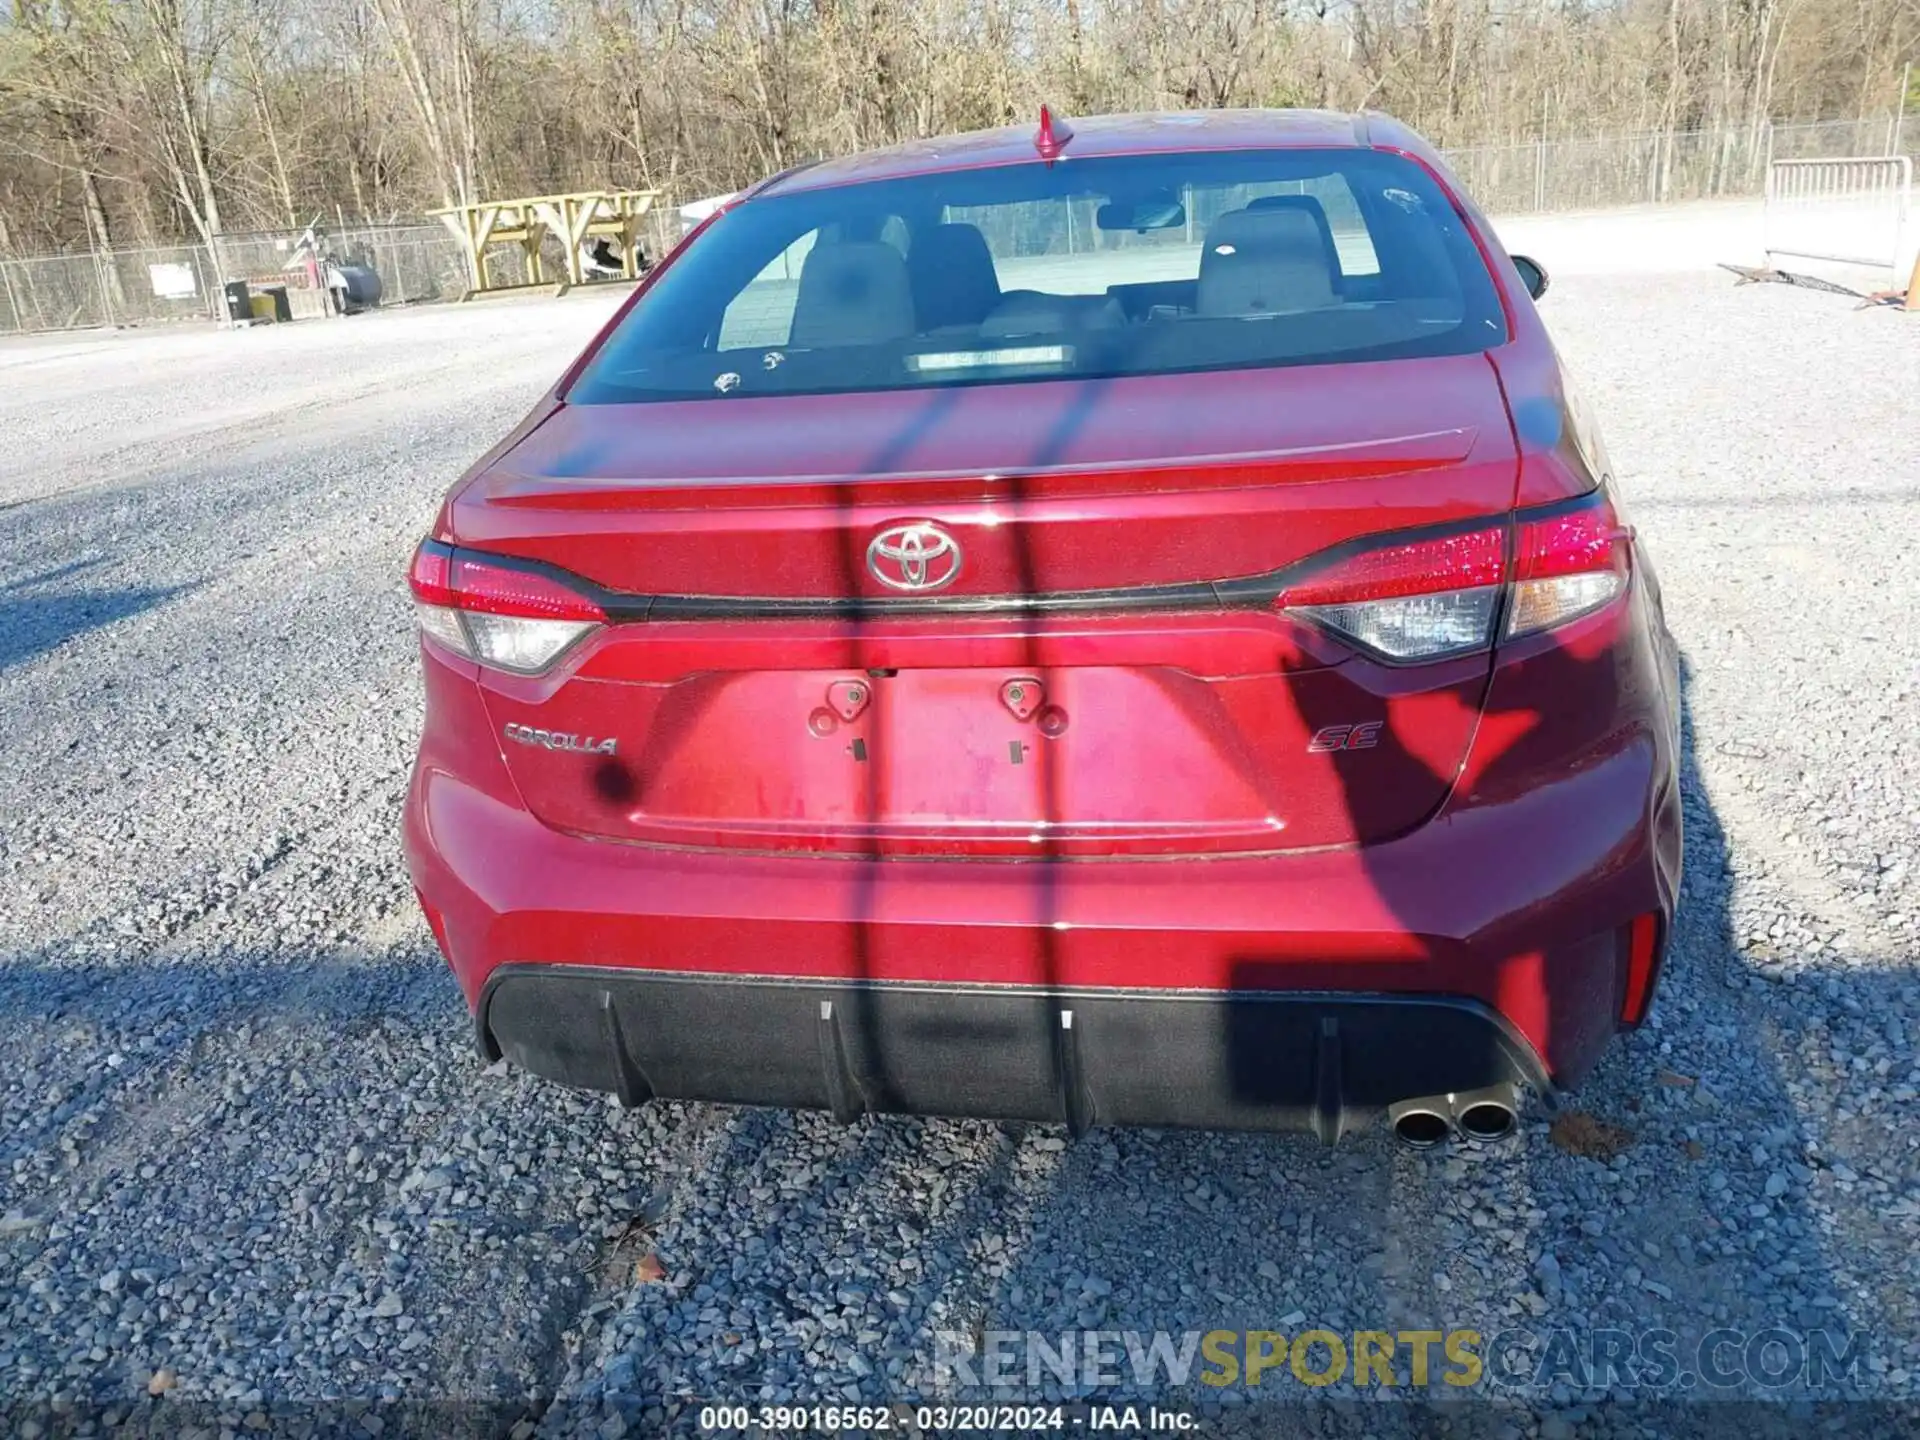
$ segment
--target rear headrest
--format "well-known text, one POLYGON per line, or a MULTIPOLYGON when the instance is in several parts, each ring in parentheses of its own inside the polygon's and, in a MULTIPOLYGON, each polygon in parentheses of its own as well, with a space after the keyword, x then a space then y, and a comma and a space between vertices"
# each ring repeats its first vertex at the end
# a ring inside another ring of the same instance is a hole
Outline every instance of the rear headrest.
POLYGON ((923 332, 949 326, 978 324, 1000 300, 1001 288, 988 245, 978 227, 966 223, 948 223, 915 232, 907 265, 918 326, 923 332))
MULTIPOLYGON (((1220 216, 1209 230, 1202 252, 1197 285, 1196 312, 1204 316, 1246 316, 1314 310, 1337 304, 1337 260, 1323 218, 1298 205, 1281 205, 1232 211, 1220 216)), ((1289 200, 1308 197, 1270 197, 1289 200)))
POLYGON ((873 344, 910 336, 914 328, 913 303, 905 260, 892 245, 878 241, 817 243, 807 256, 797 287, 789 343, 795 347, 873 344))

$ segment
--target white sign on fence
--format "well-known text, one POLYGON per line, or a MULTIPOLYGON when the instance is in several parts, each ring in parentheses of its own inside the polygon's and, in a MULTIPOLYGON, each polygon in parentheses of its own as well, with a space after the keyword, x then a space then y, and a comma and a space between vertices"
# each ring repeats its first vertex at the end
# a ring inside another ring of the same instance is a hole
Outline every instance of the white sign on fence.
POLYGON ((193 265, 185 263, 167 262, 148 265, 152 291, 156 298, 169 299, 190 299, 198 294, 197 279, 193 265))

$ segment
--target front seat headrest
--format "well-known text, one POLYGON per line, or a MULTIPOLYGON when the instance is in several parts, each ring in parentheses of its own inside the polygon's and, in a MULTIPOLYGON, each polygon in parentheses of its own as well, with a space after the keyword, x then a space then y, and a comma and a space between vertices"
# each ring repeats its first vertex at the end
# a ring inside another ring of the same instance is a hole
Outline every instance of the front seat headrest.
POLYGON ((1298 211, 1311 217, 1321 235, 1323 244, 1334 279, 1336 292, 1341 292, 1343 276, 1337 245, 1322 202, 1315 196, 1308 194, 1280 194, 1262 197, 1251 201, 1246 208, 1251 211, 1264 212, 1289 209, 1298 211))
POLYGON ((947 222, 915 233, 907 263, 918 328, 925 332, 949 326, 979 324, 1000 300, 1001 288, 989 247, 980 230, 971 224, 947 222))
POLYGON ((1330 307, 1339 303, 1336 261, 1318 220, 1302 206, 1245 208, 1223 214, 1210 226, 1202 251, 1197 284, 1196 311, 1202 316, 1237 317, 1290 313, 1330 307))
POLYGON ((800 348, 883 343, 912 335, 914 327, 913 304, 905 260, 891 244, 879 241, 821 243, 814 246, 805 260, 798 283, 788 344, 800 348))

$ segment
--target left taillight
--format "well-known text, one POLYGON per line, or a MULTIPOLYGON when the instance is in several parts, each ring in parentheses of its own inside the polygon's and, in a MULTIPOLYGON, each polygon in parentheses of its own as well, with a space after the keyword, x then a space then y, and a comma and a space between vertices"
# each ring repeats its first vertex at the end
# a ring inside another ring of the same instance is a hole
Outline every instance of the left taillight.
POLYGON ((608 621, 605 611, 595 600, 556 576, 431 539, 421 542, 410 567, 409 580, 421 629, 432 641, 489 667, 524 675, 542 673, 585 636, 608 621))
POLYGON ((1498 634, 1509 639, 1555 628, 1603 607, 1625 590, 1632 532, 1619 521, 1604 489, 1578 503, 1439 534, 1386 535, 1316 566, 1277 594, 1275 605, 1398 663, 1429 661, 1486 649, 1498 634))

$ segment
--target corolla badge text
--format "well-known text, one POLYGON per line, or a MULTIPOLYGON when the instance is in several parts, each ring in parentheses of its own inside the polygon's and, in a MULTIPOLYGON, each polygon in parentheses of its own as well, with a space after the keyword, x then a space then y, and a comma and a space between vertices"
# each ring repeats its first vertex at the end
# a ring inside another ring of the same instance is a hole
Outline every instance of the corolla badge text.
POLYGON ((519 744, 550 750, 585 754, 614 755, 618 749, 616 740, 610 737, 604 739, 567 732, 532 727, 515 723, 508 723, 503 730, 504 737, 519 744))

